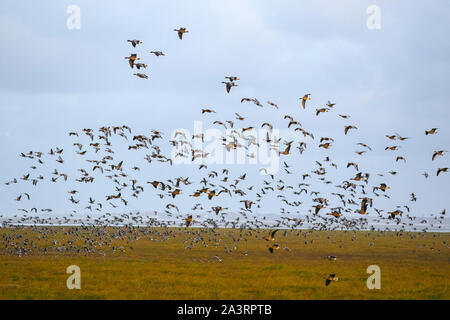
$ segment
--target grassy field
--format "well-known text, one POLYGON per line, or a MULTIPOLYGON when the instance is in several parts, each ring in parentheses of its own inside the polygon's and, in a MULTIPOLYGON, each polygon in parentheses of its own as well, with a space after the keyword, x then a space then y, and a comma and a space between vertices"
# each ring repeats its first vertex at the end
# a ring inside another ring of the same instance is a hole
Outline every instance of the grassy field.
MULTIPOLYGON (((217 247, 210 243, 207 248, 198 243, 191 249, 186 249, 182 240, 194 238, 193 229, 187 233, 182 229, 178 229, 165 241, 149 235, 131 243, 132 249, 125 245, 125 252, 106 252, 106 256, 95 254, 58 253, 52 251, 47 254, 33 254, 22 256, 6 254, 5 243, 0 241, 0 299, 450 299, 449 275, 450 257, 449 251, 450 233, 405 233, 400 236, 394 233, 326 231, 316 231, 307 235, 303 232, 289 231, 284 236, 279 233, 276 241, 282 247, 272 254, 267 250, 268 242, 254 235, 237 242, 234 250, 230 232, 237 237, 239 230, 219 229, 220 237, 216 235, 217 247), (70 265, 78 265, 81 269, 81 290, 69 290, 66 286, 66 268, 70 265), (369 265, 378 265, 381 269, 381 290, 369 290, 366 286, 367 275, 366 270, 369 265), (325 278, 332 272, 340 279, 325 287, 325 278), (337 261, 328 261, 326 255, 337 255, 337 261), (225 252, 224 245, 231 248, 231 252, 225 252)), ((21 232, 30 238, 34 230, 13 231, 21 232)), ((0 228, 0 236, 14 232, 0 228)))

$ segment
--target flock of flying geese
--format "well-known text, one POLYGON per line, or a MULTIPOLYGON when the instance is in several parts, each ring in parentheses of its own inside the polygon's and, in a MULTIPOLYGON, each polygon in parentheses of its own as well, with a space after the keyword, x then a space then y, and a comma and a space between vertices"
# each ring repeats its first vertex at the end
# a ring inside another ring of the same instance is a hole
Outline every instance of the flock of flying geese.
MULTIPOLYGON (((37 246, 34 240, 18 234, 1 234, 6 253, 23 255, 38 251, 48 251, 105 254, 108 247, 112 252, 125 251, 125 246, 114 244, 119 240, 131 247, 132 242, 144 237, 157 241, 164 241, 183 234, 186 251, 198 244, 217 247, 223 246, 226 252, 232 252, 249 237, 255 237, 267 243, 267 253, 273 254, 282 247, 276 239, 277 232, 291 230, 304 238, 305 245, 312 244, 314 240, 308 240, 315 230, 343 229, 347 231, 374 228, 368 225, 367 215, 374 215, 377 222, 390 221, 398 225, 398 235, 404 235, 408 227, 413 227, 419 218, 410 214, 409 204, 405 204, 386 210, 376 206, 377 198, 390 199, 390 187, 386 182, 372 183, 374 174, 364 171, 356 161, 338 164, 329 157, 316 160, 316 170, 306 172, 295 166, 306 150, 331 150, 336 140, 330 137, 315 138, 319 134, 307 131, 293 115, 280 115, 290 133, 297 136, 296 140, 287 141, 273 134, 273 126, 270 122, 258 123, 250 122, 249 117, 235 113, 234 119, 214 120, 213 125, 231 129, 231 133, 221 137, 227 152, 243 149, 249 158, 255 157, 252 147, 262 148, 253 133, 256 128, 267 128, 264 140, 270 149, 276 151, 283 164, 283 170, 276 174, 265 174, 259 186, 247 177, 247 172, 233 173, 230 167, 212 170, 202 161, 198 164, 199 181, 177 176, 167 179, 149 178, 141 173, 142 166, 121 159, 121 152, 128 152, 148 166, 157 166, 152 175, 159 176, 159 166, 172 166, 173 157, 163 152, 168 145, 176 149, 176 157, 204 160, 211 156, 200 149, 193 148, 194 141, 204 141, 203 133, 188 137, 184 132, 176 132, 169 140, 161 130, 152 129, 147 133, 135 134, 129 126, 102 126, 96 130, 88 128, 68 133, 73 140, 72 151, 84 164, 75 174, 64 172, 63 164, 71 157, 66 147, 53 147, 48 151, 26 151, 19 156, 31 162, 29 170, 21 176, 7 181, 4 185, 29 184, 35 188, 44 183, 54 183, 67 188, 67 200, 74 210, 64 217, 40 215, 53 212, 52 208, 18 208, 24 215, 3 219, 3 225, 20 229, 28 225, 40 234, 40 240, 47 239, 47 246, 37 246), (143 196, 144 192, 153 194, 161 202, 167 201, 164 211, 147 215, 136 212, 116 214, 109 211, 126 209, 130 202, 143 196), (266 217, 255 214, 265 200, 272 202, 274 196, 279 199, 281 217, 272 224, 267 222, 266 217), (91 195, 82 200, 79 188, 100 180, 108 182, 111 188, 100 200, 91 195), (219 240, 218 226, 230 227, 239 230, 239 238, 230 232, 231 243, 219 240), (331 181, 327 170, 336 170, 342 166, 349 177, 342 181, 331 181), (64 241, 53 239, 58 231, 49 227, 55 225, 73 225, 65 233, 64 241), (240 207, 235 218, 229 219, 233 198, 240 207), (196 202, 189 211, 178 207, 177 202, 185 204, 192 200, 196 202), (324 187, 333 187, 333 192, 325 193, 313 185, 313 181, 324 187), (46 164, 52 168, 49 172, 43 173, 46 164), (308 200, 313 205, 304 208, 308 200), (184 228, 168 228, 171 226, 184 226, 184 228), (204 208, 204 203, 210 203, 209 208, 204 208), (196 199, 205 198, 203 202, 196 199), (84 212, 87 216, 79 216, 84 212)), ((396 153, 404 141, 411 138, 389 133, 386 141, 396 141, 399 145, 387 145, 384 151, 396 153)), ((323 113, 333 113, 337 104, 329 101, 323 106, 311 110, 318 118, 323 113)), ((144 69, 148 66, 133 52, 127 59, 131 68, 144 69)), ((298 112, 307 112, 310 108, 311 93, 299 98, 298 112)), ((224 82, 227 94, 237 85, 238 76, 227 76, 224 82)), ((444 210, 433 217, 433 221, 421 220, 422 224, 441 225, 445 215, 444 210)), ((250 103, 259 108, 267 107, 256 98, 239 98, 240 103, 250 103)), ((13 200, 20 204, 31 200, 31 192, 22 192, 13 200)), ((359 129, 355 124, 344 124, 343 128, 344 138, 359 129)), ((359 142, 358 157, 373 150, 368 144, 359 142)), ((431 155, 432 163, 445 156, 446 150, 436 150, 431 155)), ((201 108, 201 115, 207 118, 218 113, 211 108, 201 108)), ((282 112, 282 108, 272 101, 266 101, 271 111, 282 112)), ((439 167, 436 171, 437 178, 448 172, 449 167, 439 167)), ((393 177, 399 172, 392 170, 375 175, 383 179, 387 173, 393 177)), ((184 28, 174 29, 181 40, 188 31, 184 28)), ((426 137, 438 134, 438 127, 425 131, 426 137)), ((338 279, 335 274, 331 274, 326 280, 326 285, 338 279)), ((143 42, 139 40, 127 40, 134 48, 143 42)), ((395 162, 406 161, 405 156, 395 154, 395 162)), ((350 119, 350 115, 338 114, 341 122, 350 119)), ((410 193, 410 202, 417 202, 417 194, 410 193)), ((165 55, 160 51, 150 51, 157 57, 165 55)), ((136 76, 147 79, 147 74, 136 72, 136 76)), ((337 256, 327 256, 328 261, 335 261, 337 256)), ((267 169, 261 168, 261 173, 267 173, 267 169)), ((428 178, 429 174, 425 172, 423 177, 428 178)))
MULTIPOLYGON (((129 61, 129 64, 132 69, 135 67, 139 70, 142 68, 142 69, 146 69, 147 68, 147 64, 143 63, 136 63, 140 58, 136 56, 138 55, 135 53, 131 53, 130 56, 124 58, 129 61)), ((173 30, 177 32, 177 33, 180 40, 182 40, 183 36, 184 33, 188 33, 189 31, 185 28, 181 28, 173 30)), ((143 43, 141 40, 133 39, 135 40, 127 40, 133 47, 134 48, 143 43)), ((148 79, 148 76, 144 73, 138 72, 133 74, 137 76, 138 77, 144 79, 148 79)), ((165 54, 161 51, 151 51, 149 52, 153 54, 157 57, 161 56, 165 56, 165 54)))

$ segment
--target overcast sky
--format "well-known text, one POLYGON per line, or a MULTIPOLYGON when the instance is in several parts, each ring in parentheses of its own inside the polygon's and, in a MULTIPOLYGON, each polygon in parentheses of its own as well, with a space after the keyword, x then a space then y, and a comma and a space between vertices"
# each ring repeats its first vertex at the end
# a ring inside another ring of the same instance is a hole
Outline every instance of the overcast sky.
MULTIPOLYGON (((383 208, 390 211, 397 205, 409 203, 415 216, 441 212, 447 205, 450 175, 445 173, 436 178, 437 167, 450 167, 448 155, 430 161, 434 150, 450 150, 449 109, 447 96, 449 88, 450 58, 449 26, 450 6, 446 0, 429 2, 357 0, 353 1, 107 1, 25 1, 1 0, 0 5, 0 142, 2 153, 0 180, 5 182, 29 172, 30 163, 18 157, 21 151, 47 151, 54 146, 66 146, 70 151, 73 140, 67 132, 107 125, 128 125, 137 133, 147 134, 151 128, 162 130, 168 138, 175 128, 193 130, 194 120, 204 120, 204 128, 212 127, 213 120, 233 119, 234 111, 258 121, 270 120, 276 128, 287 129, 283 114, 291 114, 318 137, 328 135, 340 139, 342 148, 325 153, 310 145, 317 152, 288 163, 296 167, 315 168, 313 162, 328 155, 345 169, 346 161, 355 160, 364 165, 364 172, 378 173, 398 170, 397 176, 371 182, 386 182, 392 186, 390 202, 383 202, 383 208), (305 115, 297 100, 306 93, 311 93, 310 109, 323 106, 329 99, 337 104, 333 113, 317 116, 305 115), (384 135, 397 133, 412 138, 401 143, 399 154, 407 158, 406 164, 396 163, 384 147, 400 143, 387 140, 384 135), (124 57, 136 52, 148 66, 144 72, 150 76, 147 80, 136 78, 124 57), (262 102, 275 101, 282 111, 259 110, 257 106, 239 103, 242 97, 256 97, 262 102), (68 5, 77 5, 80 9, 80 29, 67 29, 68 5), (380 29, 369 29, 367 7, 377 5, 380 9, 380 29), (337 113, 348 114, 358 129, 350 138, 343 135, 344 122, 338 119, 337 113), (239 75, 238 85, 227 94, 221 82, 226 75, 239 75), (375 150, 359 159, 354 153, 357 142, 365 142, 375 150), (202 116, 199 110, 207 106, 217 111, 217 117, 202 116), (186 27, 190 32, 180 41, 173 28, 186 27), (437 136, 425 136, 424 131, 435 127, 441 129, 437 136), (139 39, 144 42, 134 50, 126 39, 139 39), (410 192, 415 192, 420 201, 413 204, 408 202, 410 192), (151 50, 165 51, 164 58, 150 55, 151 50), (425 170, 431 175, 428 180, 421 175, 425 170)), ((62 211, 73 209, 67 201, 68 186, 46 184, 34 189, 21 183, 8 187, 2 183, 0 189, 0 214, 17 214, 17 208, 36 206, 62 211), (26 190, 34 193, 31 204, 18 203, 13 199, 26 190)), ((149 168, 147 180, 156 179, 155 174, 170 177, 188 174, 199 178, 197 166, 175 167, 159 166, 156 172, 149 168)), ((145 199, 129 205, 131 210, 161 209, 167 203, 150 194, 145 199)), ((260 166, 234 166, 235 175, 248 171, 256 186, 262 180, 257 174, 260 166)), ((68 171, 78 168, 73 153, 65 155, 68 171)), ((337 176, 336 183, 355 175, 350 169, 337 176)), ((273 202, 262 208, 263 212, 279 210, 280 204, 273 202)), ((107 183, 99 183, 88 192, 99 192, 94 188, 107 188, 107 183)))

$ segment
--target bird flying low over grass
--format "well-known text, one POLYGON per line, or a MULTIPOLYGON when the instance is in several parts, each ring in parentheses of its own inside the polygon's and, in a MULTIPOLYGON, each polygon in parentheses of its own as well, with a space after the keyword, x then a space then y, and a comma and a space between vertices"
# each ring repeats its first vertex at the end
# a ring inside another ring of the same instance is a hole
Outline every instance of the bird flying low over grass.
POLYGON ((194 220, 193 219, 192 215, 189 215, 185 220, 185 226, 188 227, 189 227, 194 220))
POLYGON ((279 250, 280 247, 279 244, 274 244, 272 245, 268 248, 268 249, 270 253, 272 253, 276 250, 279 250))
POLYGON ((275 239, 275 234, 279 231, 277 230, 273 230, 275 231, 271 231, 269 235, 265 240, 268 241, 274 241, 275 239))
POLYGON ((337 278, 335 274, 330 274, 326 279, 325 285, 327 286, 333 281, 338 281, 338 276, 337 278))

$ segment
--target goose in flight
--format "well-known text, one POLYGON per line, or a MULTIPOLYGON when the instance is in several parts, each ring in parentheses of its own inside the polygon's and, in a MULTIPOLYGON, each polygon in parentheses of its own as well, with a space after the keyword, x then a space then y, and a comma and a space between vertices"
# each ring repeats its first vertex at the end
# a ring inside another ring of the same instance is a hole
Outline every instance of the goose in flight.
POLYGON ((404 137, 400 136, 397 132, 396 134, 397 138, 401 141, 403 141, 411 138, 408 137, 404 137))
POLYGON ((358 145, 360 145, 370 150, 372 150, 371 147, 364 143, 358 143, 358 145))
POLYGON ((394 151, 398 150, 399 146, 389 146, 391 147, 386 147, 385 150, 389 150, 394 151))
POLYGON ((179 212, 179 210, 177 206, 171 203, 167 204, 166 207, 167 209, 174 208, 178 211, 176 212, 179 212))
POLYGON ((138 60, 139 60, 141 59, 137 57, 137 54, 133 53, 132 55, 131 53, 129 57, 126 57, 124 58, 129 60, 129 64, 132 69, 134 66, 134 62, 138 60))
POLYGON ((343 215, 341 214, 343 213, 341 213, 337 211, 334 211, 326 214, 329 215, 333 216, 337 218, 343 215))
POLYGON ((268 241, 275 241, 275 234, 276 234, 278 230, 273 230, 275 231, 271 231, 269 235, 265 240, 268 241))
POLYGON ((396 211, 388 212, 389 216, 390 214, 389 219, 394 219, 395 217, 395 216, 399 215, 401 216, 403 212, 400 210, 394 210, 396 211))
POLYGON ((347 135, 348 131, 351 129, 359 129, 355 126, 349 125, 350 126, 345 126, 345 131, 344 129, 345 135, 347 135))
POLYGON ((173 191, 169 192, 172 196, 173 198, 177 197, 175 196, 178 195, 182 193, 180 189, 176 189, 173 191))
POLYGON ((135 73, 133 74, 139 77, 139 78, 148 79, 148 76, 146 74, 140 73, 135 73))
POLYGON ((432 159, 433 162, 435 158, 437 156, 443 156, 444 153, 448 151, 440 150, 439 151, 435 151, 433 154, 432 159))
POLYGON ((249 210, 251 209, 252 204, 254 204, 254 202, 250 200, 242 200, 239 202, 243 202, 245 206, 246 209, 249 210))
POLYGON ((138 40, 128 40, 126 41, 131 43, 133 47, 136 47, 136 45, 144 43, 142 41, 138 40))
POLYGON ((317 215, 321 209, 327 208, 326 207, 320 204, 316 204, 318 205, 313 206, 315 209, 315 214, 317 215))
POLYGON ((216 216, 217 215, 222 211, 227 209, 229 208, 224 208, 220 206, 218 206, 210 208, 215 212, 216 216))
POLYGON ((329 111, 329 108, 319 108, 321 109, 316 109, 316 115, 317 117, 320 113, 324 113, 329 111))
POLYGON ((332 281, 338 281, 338 276, 337 278, 335 274, 331 274, 326 278, 326 282, 325 283, 327 287, 332 281))
POLYGON ((185 219, 185 223, 186 227, 189 227, 192 222, 193 222, 193 218, 192 215, 190 215, 185 219))
POLYGON ((361 202, 361 207, 360 209, 355 211, 355 212, 363 215, 368 214, 367 210, 369 202, 370 201, 366 198, 363 198, 361 202))
POLYGON ((139 63, 135 64, 135 65, 138 70, 141 68, 147 68, 147 64, 142 63, 139 63))
POLYGON ((226 85, 226 90, 228 94, 233 86, 234 87, 239 86, 233 82, 229 82, 223 81, 221 82, 226 85))
POLYGON ((175 30, 178 34, 179 39, 182 40, 183 35, 184 33, 188 33, 189 31, 185 29, 187 28, 180 28, 178 29, 174 29, 174 32, 175 30))
POLYGON ((348 167, 352 166, 358 171, 359 171, 358 166, 356 163, 352 162, 348 162, 347 164, 347 168, 350 168, 348 167))
POLYGON ((165 56, 165 54, 161 51, 150 51, 150 53, 151 53, 158 57, 159 56, 165 56))
POLYGON ((319 149, 321 147, 325 149, 328 149, 331 145, 331 143, 327 142, 328 143, 319 144, 319 149))
POLYGON ((273 127, 270 123, 266 122, 264 123, 263 123, 261 127, 267 126, 269 129, 271 133, 273 129, 273 127))
POLYGON ((306 94, 301 98, 299 99, 302 100, 302 106, 304 110, 306 107, 306 101, 311 99, 310 96, 312 94, 306 94))
POLYGON ((336 103, 331 103, 328 99, 328 103, 326 104, 329 108, 333 108, 335 104, 336 103))
POLYGON ((281 151, 278 152, 280 156, 282 154, 285 155, 289 155, 290 150, 291 146, 290 144, 286 146, 285 150, 281 152, 281 151))
POLYGON ((440 176, 438 175, 442 172, 448 172, 448 169, 450 168, 440 168, 437 170, 437 174, 435 175, 440 176))
POLYGON ((271 101, 267 101, 268 104, 276 108, 277 109, 279 109, 278 105, 275 103, 271 101))
POLYGON ((273 253, 274 251, 279 249, 280 248, 279 244, 274 244, 272 245, 268 248, 268 249, 270 253, 273 253))
POLYGON ((429 130, 427 130, 425 131, 425 135, 433 134, 437 134, 437 132, 438 128, 433 128, 429 130))

